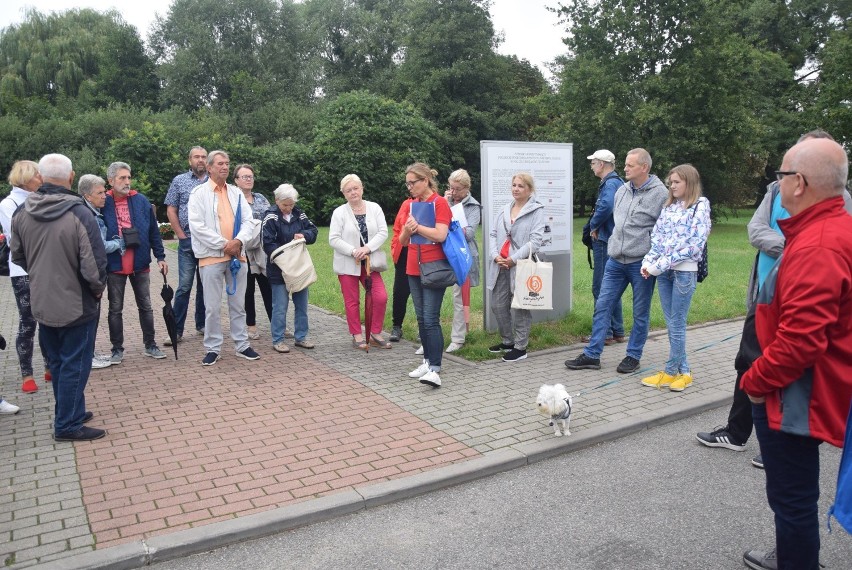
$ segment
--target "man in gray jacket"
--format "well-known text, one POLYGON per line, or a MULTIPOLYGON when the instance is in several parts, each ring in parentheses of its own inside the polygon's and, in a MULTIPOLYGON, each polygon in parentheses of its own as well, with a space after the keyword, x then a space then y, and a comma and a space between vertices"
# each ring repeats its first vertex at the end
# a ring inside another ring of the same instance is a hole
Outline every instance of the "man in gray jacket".
POLYGON ((40 160, 38 168, 44 182, 12 220, 16 238, 12 243, 12 260, 30 273, 32 315, 39 323, 39 340, 51 363, 52 383, 55 401, 54 440, 59 441, 82 441, 98 439, 106 434, 105 430, 84 426, 94 415, 85 409, 84 391, 90 373, 100 302, 106 283, 106 254, 96 219, 82 198, 70 190, 75 177, 70 159, 60 154, 48 154, 40 160))
POLYGON ((573 370, 586 369, 600 369, 600 356, 603 350, 613 306, 622 296, 628 285, 632 286, 634 323, 631 332, 625 357, 617 367, 618 373, 629 373, 638 369, 649 329, 650 306, 655 285, 655 277, 644 278, 640 272, 642 259, 651 247, 651 232, 661 212, 668 195, 666 187, 657 176, 649 174, 653 159, 645 149, 637 148, 628 152, 624 168, 626 183, 616 192, 613 211, 614 228, 609 240, 607 252, 609 256, 605 269, 600 294, 595 305, 591 338, 588 345, 578 357, 565 362, 566 367, 573 370))

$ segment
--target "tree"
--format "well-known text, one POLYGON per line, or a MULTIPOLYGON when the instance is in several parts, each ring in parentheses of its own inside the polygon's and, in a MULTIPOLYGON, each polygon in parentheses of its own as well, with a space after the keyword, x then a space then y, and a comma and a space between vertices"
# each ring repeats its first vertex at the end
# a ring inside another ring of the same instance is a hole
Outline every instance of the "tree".
POLYGON ((134 27, 126 23, 116 11, 101 13, 89 9, 74 10, 46 15, 31 9, 23 23, 6 28, 0 37, 0 109, 3 113, 16 112, 26 105, 25 99, 40 97, 55 105, 69 98, 78 99, 75 103, 78 108, 94 108, 114 102, 131 103, 141 107, 155 104, 158 86, 152 63, 145 54, 143 45, 134 27))
POLYGON ((148 39, 163 81, 163 105, 193 110, 208 106, 239 113, 249 110, 244 104, 254 105, 283 97, 296 101, 307 102, 315 96, 315 83, 305 64, 307 60, 304 29, 297 9, 291 0, 236 0, 228 3, 215 0, 175 0, 165 18, 158 18, 148 39), (261 89, 254 98, 237 97, 246 77, 254 78, 261 89))
POLYGON ((328 104, 317 124, 313 147, 314 165, 311 184, 316 217, 320 222, 327 223, 334 208, 344 201, 339 189, 339 180, 348 173, 358 174, 364 184, 366 198, 380 204, 389 220, 393 218, 401 202, 407 195, 403 185, 405 167, 416 161, 423 161, 442 173, 449 174, 449 169, 443 155, 439 130, 431 123, 422 117, 410 104, 400 103, 363 91, 358 91, 339 96, 328 104))

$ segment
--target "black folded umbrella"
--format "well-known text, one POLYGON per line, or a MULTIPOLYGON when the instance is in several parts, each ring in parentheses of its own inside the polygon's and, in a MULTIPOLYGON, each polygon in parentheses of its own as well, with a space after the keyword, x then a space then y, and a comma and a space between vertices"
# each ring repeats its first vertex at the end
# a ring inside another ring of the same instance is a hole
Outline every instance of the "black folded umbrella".
POLYGON ((172 305, 172 301, 174 297, 174 291, 169 285, 164 274, 164 284, 161 292, 161 296, 165 303, 163 310, 163 315, 167 329, 168 335, 171 341, 176 361, 178 358, 177 352, 178 350, 178 340, 176 319, 174 313, 172 305))

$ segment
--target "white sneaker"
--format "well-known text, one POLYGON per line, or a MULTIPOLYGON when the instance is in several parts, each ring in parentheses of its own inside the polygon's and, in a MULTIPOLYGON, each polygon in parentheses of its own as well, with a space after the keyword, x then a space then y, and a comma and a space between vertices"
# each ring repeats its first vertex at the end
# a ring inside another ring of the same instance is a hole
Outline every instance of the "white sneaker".
POLYGON ((464 346, 463 342, 462 344, 458 344, 454 342, 451 342, 447 348, 445 352, 448 353, 452 353, 460 349, 464 346))
POLYGON ((20 408, 4 400, 0 400, 0 414, 7 415, 12 415, 18 413, 20 408))
POLYGON ((417 368, 409 373, 408 376, 412 378, 420 378, 430 372, 428 363, 424 360, 422 364, 417 368))
POLYGON ((91 368, 94 369, 99 369, 108 367, 112 365, 112 362, 110 358, 104 358, 101 354, 93 356, 91 368))
POLYGON ((426 374, 419 378, 419 382, 436 388, 441 386, 441 381, 440 377, 437 372, 431 370, 426 374))
POLYGON ((415 355, 423 355, 424 353, 424 349, 422 345, 415 351, 415 355))

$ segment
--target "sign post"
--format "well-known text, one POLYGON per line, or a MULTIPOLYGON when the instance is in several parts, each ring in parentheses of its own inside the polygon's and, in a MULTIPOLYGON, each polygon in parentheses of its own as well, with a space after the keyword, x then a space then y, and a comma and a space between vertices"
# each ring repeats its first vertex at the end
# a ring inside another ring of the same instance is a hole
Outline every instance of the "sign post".
MULTIPOLYGON (((533 322, 558 320, 571 311, 572 302, 573 179, 573 145, 569 143, 545 143, 498 141, 481 141, 481 185, 483 240, 481 258, 483 262, 482 275, 486 277, 488 265, 492 263, 490 231, 498 213, 511 201, 511 177, 518 172, 527 172, 533 176, 536 188, 534 198, 545 206, 545 243, 541 250, 547 260, 553 264, 553 276, 554 292, 552 310, 532 311, 533 322)), ((496 321, 490 308, 491 302, 487 287, 483 287, 484 298, 483 307, 486 330, 492 332, 497 329, 496 321)))

